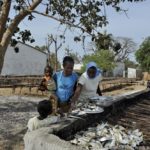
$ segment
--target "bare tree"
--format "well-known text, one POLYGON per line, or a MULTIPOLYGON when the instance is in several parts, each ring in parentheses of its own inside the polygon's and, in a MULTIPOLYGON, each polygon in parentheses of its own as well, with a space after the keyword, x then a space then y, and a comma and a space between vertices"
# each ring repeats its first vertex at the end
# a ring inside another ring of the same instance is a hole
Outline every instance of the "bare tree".
MULTIPOLYGON (((62 42, 58 42, 58 36, 55 36, 55 37, 51 34, 52 35, 48 35, 48 39, 50 46, 53 42, 54 43, 55 57, 55 71, 57 71, 58 67, 58 52, 62 46, 62 42)), ((49 52, 50 52, 50 51, 49 50, 49 52)))
POLYGON ((116 61, 122 61, 126 60, 129 56, 131 54, 134 52, 135 52, 136 48, 136 44, 131 38, 123 37, 118 37, 114 39, 113 50, 115 54, 115 57, 116 61))
POLYGON ((48 37, 46 39, 46 44, 47 58, 47 65, 51 66, 49 65, 51 65, 51 61, 50 57, 51 55, 50 46, 52 45, 53 41, 48 34, 48 37))
POLYGON ((65 47, 66 55, 70 56, 74 59, 75 63, 78 63, 76 64, 81 63, 82 59, 80 55, 76 52, 75 52, 71 49, 69 47, 69 45, 66 49, 65 47))
POLYGON ((123 37, 116 37, 116 38, 114 37, 110 34, 106 34, 106 31, 103 36, 98 40, 95 42, 90 42, 88 47, 88 51, 89 50, 95 53, 98 51, 103 50, 109 50, 113 52, 115 56, 115 61, 120 61, 118 62, 122 61, 122 62, 128 58, 130 54, 134 54, 133 53, 136 49, 136 44, 131 38, 123 37))

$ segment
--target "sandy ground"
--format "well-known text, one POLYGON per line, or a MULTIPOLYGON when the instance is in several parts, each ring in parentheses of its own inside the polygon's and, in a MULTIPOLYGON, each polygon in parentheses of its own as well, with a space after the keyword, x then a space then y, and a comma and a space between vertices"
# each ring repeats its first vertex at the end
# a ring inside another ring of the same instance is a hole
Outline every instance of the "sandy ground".
POLYGON ((22 88, 17 88, 15 89, 15 93, 13 93, 13 89, 11 88, 0 88, 0 96, 5 96, 18 95, 22 95, 33 96, 37 96, 42 97, 46 95, 47 94, 40 92, 42 91, 37 91, 37 90, 36 86, 35 88, 32 88, 30 93, 29 88, 24 88, 20 89, 22 88))
POLYGON ((103 95, 112 96, 123 94, 128 93, 126 92, 131 92, 135 91, 142 90, 146 89, 146 86, 144 85, 134 85, 130 86, 127 86, 123 88, 114 90, 115 91, 105 92, 104 91, 103 95))

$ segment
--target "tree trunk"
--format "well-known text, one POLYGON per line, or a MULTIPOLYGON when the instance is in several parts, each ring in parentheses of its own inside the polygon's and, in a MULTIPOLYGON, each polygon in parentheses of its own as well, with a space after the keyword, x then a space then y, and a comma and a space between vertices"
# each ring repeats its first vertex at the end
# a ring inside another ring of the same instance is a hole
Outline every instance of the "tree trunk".
MULTIPOLYGON (((4 57, 6 52, 6 50, 10 42, 12 36, 16 28, 22 20, 34 10, 42 1, 43 0, 34 0, 27 9, 24 9, 19 12, 20 13, 16 15, 13 20, 8 27, 4 33, 2 32, 0 32, 0 75, 1 73, 4 61, 4 57)), ((5 7, 1 16, 0 17, 0 29, 2 30, 6 25, 8 14, 9 14, 10 4, 8 5, 6 1, 5 2, 6 6, 3 7, 5 7)))
POLYGON ((0 74, 1 76, 1 72, 3 67, 5 54, 8 46, 6 47, 4 47, 0 46, 0 74))

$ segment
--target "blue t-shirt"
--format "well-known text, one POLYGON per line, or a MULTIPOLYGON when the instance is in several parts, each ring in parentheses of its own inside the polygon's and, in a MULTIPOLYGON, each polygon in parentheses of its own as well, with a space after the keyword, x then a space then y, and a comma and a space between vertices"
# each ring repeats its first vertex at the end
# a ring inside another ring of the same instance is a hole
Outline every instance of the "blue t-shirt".
POLYGON ((64 76, 63 71, 59 71, 61 72, 56 72, 53 76, 53 78, 56 84, 56 94, 59 100, 59 101, 64 102, 68 101, 70 98, 74 93, 74 87, 77 81, 78 77, 78 75, 74 72, 69 76, 64 76))

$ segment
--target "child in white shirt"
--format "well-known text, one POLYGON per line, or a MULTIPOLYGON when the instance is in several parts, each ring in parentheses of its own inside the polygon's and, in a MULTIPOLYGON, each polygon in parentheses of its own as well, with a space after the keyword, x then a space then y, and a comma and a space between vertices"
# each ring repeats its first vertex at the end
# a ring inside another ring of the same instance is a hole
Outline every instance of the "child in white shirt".
POLYGON ((32 131, 37 129, 43 127, 49 126, 51 124, 56 123, 61 119, 57 116, 52 115, 52 105, 50 100, 42 100, 44 101, 40 101, 37 107, 38 113, 39 111, 39 116, 36 116, 30 119, 29 120, 27 125, 28 129, 28 131, 32 131))

